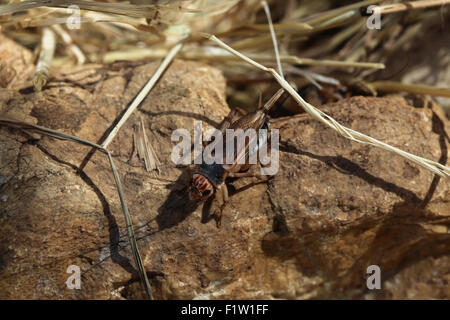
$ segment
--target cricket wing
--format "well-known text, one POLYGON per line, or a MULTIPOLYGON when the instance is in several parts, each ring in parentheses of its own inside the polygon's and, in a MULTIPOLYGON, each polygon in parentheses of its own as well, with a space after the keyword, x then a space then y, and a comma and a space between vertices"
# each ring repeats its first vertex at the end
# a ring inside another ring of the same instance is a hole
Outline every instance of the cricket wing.
POLYGON ((260 136, 260 128, 264 125, 266 118, 265 114, 257 111, 239 119, 231 125, 229 129, 234 129, 225 133, 224 134, 225 147, 224 160, 224 166, 228 172, 238 172, 243 165, 254 164, 252 160, 258 158, 254 158, 258 149, 259 140, 265 138, 260 136))

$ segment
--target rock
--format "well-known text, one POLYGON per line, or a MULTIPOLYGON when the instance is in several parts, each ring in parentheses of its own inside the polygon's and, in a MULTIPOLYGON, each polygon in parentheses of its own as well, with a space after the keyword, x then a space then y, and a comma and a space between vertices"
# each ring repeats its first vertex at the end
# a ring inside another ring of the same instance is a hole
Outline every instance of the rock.
POLYGON ((396 274, 389 277, 383 284, 383 290, 376 290, 366 293, 365 298, 370 299, 447 299, 450 295, 450 263, 448 254, 437 257, 429 256, 413 264, 406 266, 396 274))
MULTIPOLYGON (((109 147, 120 175, 144 264, 156 299, 223 299, 392 298, 449 298, 448 290, 450 205, 449 182, 388 152, 346 140, 330 129, 304 116, 274 119, 271 126, 280 130, 280 166, 278 174, 266 183, 257 183, 250 177, 230 183, 231 200, 225 210, 221 230, 208 217, 208 207, 191 203, 182 182, 183 169, 175 166, 170 159, 172 149, 171 134, 174 129, 185 128, 192 131, 194 119, 204 121, 204 127, 217 125, 229 111, 225 101, 225 80, 219 71, 200 63, 175 60, 135 114, 129 120, 109 147), (133 128, 142 115, 149 137, 161 163, 161 173, 145 171, 144 164, 136 160, 133 145, 133 128), (370 291, 366 288, 367 267, 375 264, 381 268, 382 290, 370 291), (414 285, 413 294, 406 289, 414 285)), ((130 299, 143 297, 130 249, 114 180, 106 157, 83 146, 45 136, 31 136, 12 129, 0 128, 0 299, 130 299), (81 290, 67 289, 66 282, 70 265, 80 266, 81 290)), ((80 67, 56 73, 40 96, 27 90, 1 89, 0 115, 18 118, 98 142, 156 69, 159 64, 142 62, 80 67)), ((448 159, 449 125, 439 108, 416 110, 399 97, 391 96, 384 98, 355 97, 320 108, 345 125, 415 154, 445 163, 448 159)))
POLYGON ((35 69, 33 62, 34 59, 32 53, 28 50, 26 50, 21 46, 1 33, 0 34, 0 88, 6 88, 19 89, 23 87, 25 81, 29 81, 29 86, 31 83, 35 69))
MULTIPOLYGON (((323 283, 314 297, 327 298, 355 298, 366 289, 364 277, 368 266, 378 264, 386 281, 405 267, 428 257, 448 254, 449 246, 448 224, 450 212, 449 202, 450 196, 449 182, 436 177, 399 157, 379 149, 346 140, 312 120, 300 117, 276 121, 281 130, 281 170, 269 186, 268 192, 273 209, 278 217, 274 232, 265 236, 268 251, 282 253, 278 259, 287 259, 302 248, 303 252, 296 258, 297 271, 302 273, 313 272, 323 283), (274 250, 280 247, 285 250, 274 250)), ((323 107, 323 110, 345 125, 409 152, 445 163, 448 158, 448 123, 441 110, 415 109, 408 106, 403 99, 393 96, 384 98, 368 98, 356 97, 323 107)), ((295 287, 296 296, 302 295, 302 291, 295 287)))

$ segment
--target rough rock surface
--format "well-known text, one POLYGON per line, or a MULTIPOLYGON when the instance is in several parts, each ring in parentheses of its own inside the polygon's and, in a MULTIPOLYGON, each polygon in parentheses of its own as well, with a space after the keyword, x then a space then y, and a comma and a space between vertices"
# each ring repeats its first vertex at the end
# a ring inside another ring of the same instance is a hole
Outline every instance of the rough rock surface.
MULTIPOLYGON (((125 196, 133 221, 141 253, 156 299, 271 298, 294 299, 318 298, 449 298, 450 244, 450 183, 388 152, 346 140, 330 129, 304 116, 274 119, 271 127, 280 129, 280 170, 269 182, 244 187, 256 181, 250 178, 233 181, 229 188, 233 196, 225 210, 221 229, 217 229, 213 220, 207 220, 207 207, 190 203, 181 180, 183 170, 174 166, 170 159, 172 130, 180 128, 192 129, 194 119, 202 120, 205 125, 215 125, 230 111, 225 102, 225 81, 220 72, 203 64, 176 60, 110 146, 125 189, 125 196), (161 160, 161 173, 148 172, 136 158, 133 146, 133 126, 138 123, 139 116, 143 116, 150 140, 161 160), (366 288, 366 268, 374 264, 381 266, 382 290, 371 291, 366 288)), ((141 298, 142 294, 127 239, 124 221, 112 174, 105 156, 86 147, 48 137, 31 136, 12 129, 0 128, 0 298, 55 299, 141 298), (81 291, 66 288, 67 269, 71 265, 80 266, 82 276, 81 291)), ((157 63, 117 63, 108 66, 89 66, 56 73, 40 96, 33 93, 25 81, 20 90, 8 88, 8 79, 0 90, 0 116, 22 119, 98 142, 157 67, 157 63)), ((417 109, 410 106, 401 98, 393 96, 384 98, 355 97, 321 108, 343 124, 410 152, 445 163, 449 154, 449 124, 438 107, 417 109)))
MULTIPOLYGON (((425 23, 421 24, 420 28, 412 28, 406 32, 409 38, 408 41, 400 41, 394 37, 387 46, 391 48, 384 52, 384 57, 388 57, 386 63, 386 69, 377 75, 382 79, 397 80, 404 83, 419 84, 423 84, 446 88, 450 82, 450 56, 447 54, 450 49, 450 25, 444 22, 450 18, 450 12, 442 8, 434 12, 434 18, 430 16, 425 23), (391 46, 395 43, 394 49, 391 46)), ((444 107, 449 117, 450 115, 450 98, 438 97, 436 99, 440 105, 444 107)))
POLYGON ((24 82, 25 81, 31 81, 34 74, 35 68, 33 62, 33 54, 28 50, 26 50, 21 46, 1 33, 0 34, 0 87, 3 88, 20 89, 24 82))

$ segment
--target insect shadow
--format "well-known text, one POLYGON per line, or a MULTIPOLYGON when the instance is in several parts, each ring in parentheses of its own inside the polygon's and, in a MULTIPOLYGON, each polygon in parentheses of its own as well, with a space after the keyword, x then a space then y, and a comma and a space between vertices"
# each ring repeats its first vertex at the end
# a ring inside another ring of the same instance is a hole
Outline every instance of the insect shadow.
POLYGON ((158 210, 158 214, 156 220, 160 231, 161 230, 175 226, 181 222, 197 209, 200 203, 196 201, 192 201, 189 197, 189 192, 184 172, 179 177, 176 182, 168 186, 171 190, 167 198, 158 210))
MULTIPOLYGON (((160 230, 173 227, 177 225, 184 220, 203 203, 199 201, 190 200, 188 186, 185 179, 185 173, 182 173, 175 183, 169 186, 171 190, 167 198, 158 210, 158 214, 156 218, 156 221, 160 230)), ((207 223, 214 219, 214 211, 215 195, 214 197, 208 198, 203 204, 200 223, 207 223)), ((232 188, 231 195, 232 195, 238 192, 232 188)))
MULTIPOLYGON (((190 199, 188 186, 186 179, 185 172, 183 172, 175 182, 167 187, 171 190, 167 198, 158 210, 156 221, 160 230, 161 230, 175 226, 184 220, 202 204, 202 201, 195 201, 190 199)), ((200 222, 206 224, 215 218, 216 202, 215 195, 203 202, 201 219, 200 222)), ((267 181, 256 181, 239 188, 235 188, 231 183, 239 178, 227 178, 226 182, 228 187, 230 197, 231 197, 256 185, 261 183, 265 183, 267 181)))

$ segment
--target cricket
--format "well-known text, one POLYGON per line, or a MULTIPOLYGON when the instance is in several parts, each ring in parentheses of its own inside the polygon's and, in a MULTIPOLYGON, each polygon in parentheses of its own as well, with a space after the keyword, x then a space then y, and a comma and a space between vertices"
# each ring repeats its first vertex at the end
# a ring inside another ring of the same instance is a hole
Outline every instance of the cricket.
MULTIPOLYGON (((238 109, 232 110, 228 116, 223 120, 218 129, 222 132, 223 136, 222 142, 225 141, 225 148, 227 148, 227 143, 233 142, 232 163, 225 162, 226 155, 223 160, 223 164, 215 163, 191 167, 187 167, 187 173, 189 188, 189 195, 192 200, 204 201, 210 197, 215 196, 221 204, 217 212, 214 213, 216 219, 217 227, 221 226, 222 213, 229 198, 227 186, 225 182, 226 178, 245 177, 255 176, 254 172, 248 171, 250 167, 250 157, 255 154, 261 148, 261 144, 265 140, 259 139, 262 135, 260 133, 262 128, 268 129, 269 122, 268 113, 283 93, 284 89, 280 89, 268 102, 254 112, 239 117, 239 113, 238 109), (239 144, 234 144, 234 136, 228 139, 225 133, 227 129, 230 130, 243 130, 252 129, 259 133, 239 144)), ((213 144, 219 143, 215 140, 213 144)), ((267 144, 267 134, 265 137, 267 144)))

